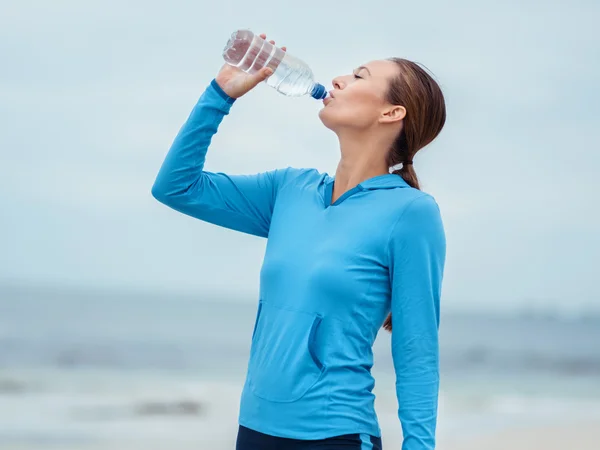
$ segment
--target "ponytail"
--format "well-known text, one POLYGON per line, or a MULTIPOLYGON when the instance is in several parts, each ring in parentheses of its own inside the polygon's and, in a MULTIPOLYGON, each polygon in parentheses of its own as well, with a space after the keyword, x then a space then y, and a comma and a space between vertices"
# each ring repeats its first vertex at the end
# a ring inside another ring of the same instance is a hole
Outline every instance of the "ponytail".
POLYGON ((407 184, 411 187, 416 189, 420 189, 420 187, 418 179, 412 163, 412 161, 402 162, 402 167, 392 172, 402 177, 407 184))

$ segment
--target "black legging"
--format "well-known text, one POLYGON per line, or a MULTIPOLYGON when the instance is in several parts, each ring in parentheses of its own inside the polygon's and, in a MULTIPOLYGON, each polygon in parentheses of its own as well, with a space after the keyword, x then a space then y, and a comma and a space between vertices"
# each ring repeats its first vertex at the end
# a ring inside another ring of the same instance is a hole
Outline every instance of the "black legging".
POLYGON ((262 433, 240 426, 238 432, 236 450, 382 450, 381 438, 366 435, 352 434, 317 440, 300 440, 276 437, 262 433))

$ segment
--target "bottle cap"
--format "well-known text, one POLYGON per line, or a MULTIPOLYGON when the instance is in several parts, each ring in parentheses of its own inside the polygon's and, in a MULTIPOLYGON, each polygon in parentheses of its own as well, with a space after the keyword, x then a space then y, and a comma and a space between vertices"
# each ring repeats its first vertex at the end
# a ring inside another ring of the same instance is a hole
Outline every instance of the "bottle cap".
POLYGON ((318 100, 322 100, 326 98, 327 97, 327 93, 326 89, 322 84, 318 83, 316 83, 312 90, 311 95, 314 98, 318 100))

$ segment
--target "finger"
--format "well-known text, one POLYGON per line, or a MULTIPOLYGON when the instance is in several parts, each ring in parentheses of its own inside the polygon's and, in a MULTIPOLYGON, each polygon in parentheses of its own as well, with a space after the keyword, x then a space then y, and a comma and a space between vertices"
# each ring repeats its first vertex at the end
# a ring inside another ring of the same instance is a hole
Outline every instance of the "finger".
POLYGON ((285 52, 286 50, 287 52, 287 47, 284 46, 280 48, 285 52))
POLYGON ((262 38, 262 39, 266 39, 266 34, 263 33, 258 36, 262 38))
POLYGON ((274 45, 275 43, 275 41, 274 40, 270 40, 269 43, 274 45))

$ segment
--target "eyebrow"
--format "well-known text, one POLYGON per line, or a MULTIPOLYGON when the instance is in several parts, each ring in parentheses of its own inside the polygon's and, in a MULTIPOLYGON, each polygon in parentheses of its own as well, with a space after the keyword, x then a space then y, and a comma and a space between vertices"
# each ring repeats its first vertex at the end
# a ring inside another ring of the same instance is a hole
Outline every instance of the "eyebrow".
POLYGON ((357 69, 357 71, 359 71, 363 69, 367 71, 370 76, 371 76, 371 73, 369 69, 365 66, 359 66, 357 69))

